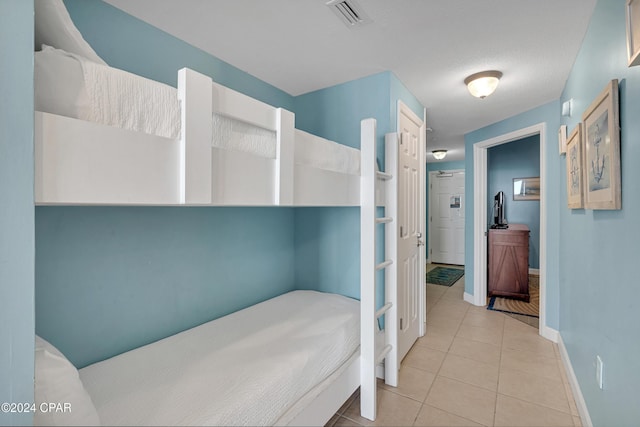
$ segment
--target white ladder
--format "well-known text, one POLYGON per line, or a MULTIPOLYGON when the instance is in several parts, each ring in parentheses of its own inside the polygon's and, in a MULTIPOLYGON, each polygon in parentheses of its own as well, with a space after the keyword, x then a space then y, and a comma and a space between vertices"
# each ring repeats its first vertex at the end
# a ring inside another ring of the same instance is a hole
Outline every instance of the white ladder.
POLYGON ((387 173, 376 170, 376 119, 366 119, 361 122, 361 201, 360 205, 361 227, 361 379, 360 399, 361 407, 361 416, 374 421, 377 414, 377 382, 376 367, 385 360, 385 382, 393 386, 397 386, 397 290, 396 279, 397 257, 396 205, 395 200, 397 172, 397 139, 386 137, 386 155, 387 173), (376 310, 376 272, 385 269, 385 301, 381 308, 376 310), (385 260, 379 263, 376 262, 377 224, 385 224, 385 260), (385 188, 385 215, 378 218, 376 197, 384 184, 385 188), (384 315, 385 327, 382 331, 378 326, 378 320, 384 315))

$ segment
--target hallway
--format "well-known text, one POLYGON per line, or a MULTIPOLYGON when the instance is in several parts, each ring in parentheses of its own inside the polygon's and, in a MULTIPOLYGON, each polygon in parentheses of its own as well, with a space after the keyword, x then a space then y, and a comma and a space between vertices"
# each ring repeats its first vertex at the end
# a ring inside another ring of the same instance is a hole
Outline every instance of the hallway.
POLYGON ((359 400, 353 396, 327 425, 342 426, 374 425, 409 426, 581 426, 581 424, 557 345, 539 336, 536 329, 501 313, 474 306, 463 301, 464 277, 451 287, 427 284, 427 334, 418 340, 402 363, 399 388, 388 387, 379 381, 377 420, 373 423, 359 416, 359 400))

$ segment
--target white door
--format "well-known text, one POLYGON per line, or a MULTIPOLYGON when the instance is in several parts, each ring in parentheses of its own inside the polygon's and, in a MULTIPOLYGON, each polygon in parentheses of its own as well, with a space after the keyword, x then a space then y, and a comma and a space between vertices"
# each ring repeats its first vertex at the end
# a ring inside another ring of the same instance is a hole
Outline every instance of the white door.
POLYGON ((441 171, 430 173, 430 209, 429 213, 430 219, 430 258, 433 263, 464 265, 464 187, 465 175, 464 171, 441 171))
POLYGON ((397 270, 398 310, 398 361, 402 360, 419 336, 421 332, 421 303, 424 299, 422 289, 424 265, 424 254, 419 245, 423 240, 423 226, 424 222, 421 218, 421 206, 425 199, 419 195, 424 193, 424 171, 426 167, 424 160, 424 141, 421 137, 423 122, 405 106, 400 103, 399 126, 400 142, 398 146, 398 235, 398 266, 397 270))

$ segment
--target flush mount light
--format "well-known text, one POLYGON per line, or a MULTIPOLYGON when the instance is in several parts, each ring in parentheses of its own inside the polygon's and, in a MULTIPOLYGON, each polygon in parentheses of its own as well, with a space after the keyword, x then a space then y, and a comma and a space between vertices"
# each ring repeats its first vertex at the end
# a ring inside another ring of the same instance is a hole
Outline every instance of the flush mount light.
POLYGON ((467 86, 470 93, 474 96, 482 99, 493 93, 497 88, 499 81, 503 74, 499 71, 492 70, 490 71, 485 71, 473 74, 467 77, 464 81, 467 86))
POLYGON ((431 152, 433 156, 436 160, 440 160, 444 159, 447 153, 447 150, 435 150, 431 152))

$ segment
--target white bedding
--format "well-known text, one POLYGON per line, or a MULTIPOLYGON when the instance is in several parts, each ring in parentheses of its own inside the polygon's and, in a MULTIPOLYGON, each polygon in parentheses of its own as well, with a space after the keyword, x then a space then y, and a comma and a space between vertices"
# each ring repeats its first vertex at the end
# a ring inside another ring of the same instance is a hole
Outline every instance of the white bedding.
POLYGON ((357 352, 359 345, 359 302, 342 296, 311 291, 294 291, 157 342, 81 369, 80 376, 96 407, 102 423, 106 425, 272 425, 308 392, 338 369, 357 352))
MULTIPOLYGON (((117 69, 93 62, 74 54, 50 47, 44 46, 42 51, 35 53, 35 110, 175 139, 180 137, 180 107, 176 88, 117 69)), ((359 150, 295 129, 295 163, 332 171, 351 174, 360 174, 360 157, 359 150)), ((212 142, 213 147, 248 152, 265 158, 276 159, 276 133, 243 122, 214 114, 212 142)))
POLYGON ((168 85, 147 79, 128 72, 90 61, 80 56, 47 46, 43 46, 43 50, 35 53, 35 110, 46 112, 174 139, 180 137, 180 107, 176 89, 168 85))

